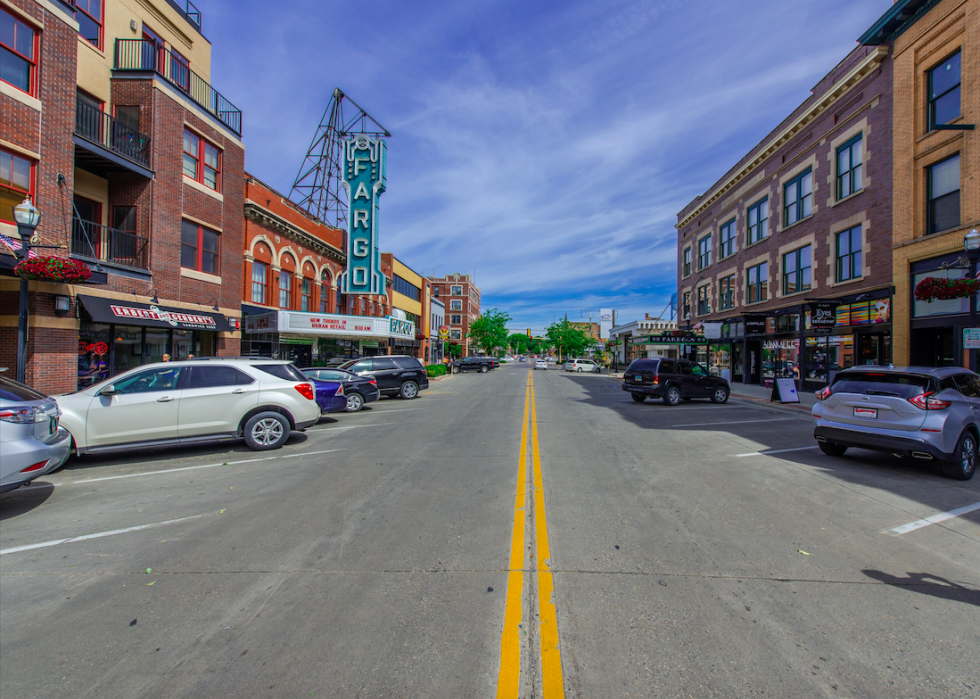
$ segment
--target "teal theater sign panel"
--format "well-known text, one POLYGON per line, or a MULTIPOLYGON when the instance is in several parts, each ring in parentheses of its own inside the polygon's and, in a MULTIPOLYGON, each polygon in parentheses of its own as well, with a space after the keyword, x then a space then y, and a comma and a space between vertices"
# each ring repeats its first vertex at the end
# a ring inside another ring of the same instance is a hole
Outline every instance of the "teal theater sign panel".
POLYGON ((342 184, 348 194, 349 205, 348 218, 348 250, 346 271, 341 275, 340 290, 346 294, 386 294, 384 276, 381 271, 378 241, 379 209, 379 197, 386 189, 386 146, 384 141, 359 134, 345 141, 343 147, 343 163, 344 177, 342 184))

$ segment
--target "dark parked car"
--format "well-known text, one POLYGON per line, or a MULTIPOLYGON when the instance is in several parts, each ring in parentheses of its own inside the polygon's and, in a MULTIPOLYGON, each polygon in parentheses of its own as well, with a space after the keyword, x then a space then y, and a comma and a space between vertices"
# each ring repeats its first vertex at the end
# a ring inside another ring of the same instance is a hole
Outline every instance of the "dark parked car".
POLYGON ((380 396, 377 381, 373 378, 359 376, 350 372, 334 368, 317 367, 302 369, 303 373, 311 379, 325 381, 339 381, 343 386, 343 393, 346 398, 346 404, 345 411, 350 412, 358 412, 366 403, 378 400, 380 396))
POLYGON ((454 373, 473 371, 473 372, 486 373, 494 368, 491 359, 486 357, 470 356, 457 361, 452 364, 452 369, 454 373))
POLYGON ((713 376, 701 365, 682 359, 638 359, 633 361, 625 371, 622 390, 629 392, 634 401, 642 402, 649 396, 662 398, 665 404, 675 407, 682 399, 709 398, 716 403, 726 403, 731 390, 728 381, 718 376, 713 376))
POLYGON ((416 358, 404 355, 368 357, 346 362, 339 368, 363 377, 374 378, 381 395, 398 396, 408 399, 416 398, 419 391, 429 388, 429 382, 425 369, 416 358))

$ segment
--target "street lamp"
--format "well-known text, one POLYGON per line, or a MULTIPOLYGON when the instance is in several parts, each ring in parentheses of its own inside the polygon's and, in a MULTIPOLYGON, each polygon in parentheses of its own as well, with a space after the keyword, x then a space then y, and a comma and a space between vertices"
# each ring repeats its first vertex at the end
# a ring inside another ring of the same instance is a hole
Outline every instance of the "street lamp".
MULTIPOLYGON (((977 269, 977 261, 980 256, 980 231, 974 228, 965 235, 963 243, 969 262, 969 277, 975 280, 977 269)), ((977 321, 977 299, 976 294, 971 294, 970 299, 970 312, 969 325, 971 329, 976 327, 977 321)), ((971 349, 969 353, 969 367, 972 371, 976 371, 976 350, 971 349)))
MULTIPOLYGON (((21 241, 21 246, 19 250, 15 251, 19 260, 25 260, 29 258, 35 229, 40 220, 40 213, 33 205, 28 196, 21 204, 14 207, 15 219, 21 241)), ((21 276, 20 285, 17 354, 17 382, 26 383, 26 368, 28 317, 28 305, 27 301, 28 287, 28 280, 21 276)))

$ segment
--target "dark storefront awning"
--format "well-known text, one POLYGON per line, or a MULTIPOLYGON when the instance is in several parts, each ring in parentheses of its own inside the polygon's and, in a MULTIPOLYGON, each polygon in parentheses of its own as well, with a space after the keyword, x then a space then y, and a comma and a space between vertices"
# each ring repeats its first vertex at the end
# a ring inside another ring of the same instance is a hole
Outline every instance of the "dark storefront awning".
POLYGON ((224 315, 218 313, 174 308, 156 304, 146 304, 133 301, 113 299, 91 296, 78 295, 78 299, 86 312, 94 322, 166 328, 230 332, 235 331, 224 315))

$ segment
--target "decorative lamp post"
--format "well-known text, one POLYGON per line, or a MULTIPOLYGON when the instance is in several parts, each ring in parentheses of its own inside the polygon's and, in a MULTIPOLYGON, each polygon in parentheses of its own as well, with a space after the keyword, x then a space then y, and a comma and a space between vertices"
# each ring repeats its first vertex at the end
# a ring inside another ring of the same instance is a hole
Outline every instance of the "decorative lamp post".
MULTIPOLYGON (((977 261, 980 256, 980 231, 974 228, 969 231, 965 236, 963 242, 965 251, 969 260, 969 277, 975 280, 977 271, 977 261)), ((969 325, 971 329, 976 327, 977 323, 977 299, 976 294, 971 294, 969 307, 970 311, 969 325)), ((976 352, 975 348, 969 351, 969 368, 973 371, 977 371, 976 352)))
MULTIPOLYGON (((25 260, 29 258, 31 246, 35 243, 35 229, 40 220, 40 213, 33 205, 28 197, 23 202, 14 208, 14 213, 19 235, 21 239, 21 248, 15 251, 19 260, 25 260)), ((28 306, 27 302, 28 288, 28 280, 22 276, 20 282, 16 377, 18 382, 25 383, 26 373, 28 318, 28 306)))

